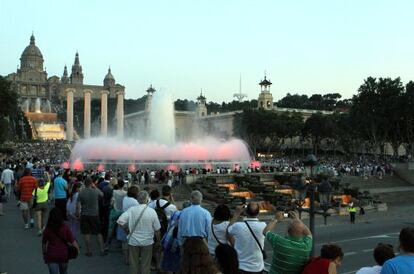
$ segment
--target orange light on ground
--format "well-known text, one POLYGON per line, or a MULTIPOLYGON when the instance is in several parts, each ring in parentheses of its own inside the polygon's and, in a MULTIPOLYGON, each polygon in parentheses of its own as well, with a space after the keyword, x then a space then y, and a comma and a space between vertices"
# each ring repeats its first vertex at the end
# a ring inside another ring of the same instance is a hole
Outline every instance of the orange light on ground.
POLYGON ((288 195, 292 195, 294 194, 294 190, 292 189, 276 189, 275 192, 278 193, 288 195))
POLYGON ((220 187, 225 187, 229 189, 231 191, 235 190, 237 189, 237 185, 235 184, 219 184, 220 187))
POLYGON ((267 213, 272 212, 274 208, 272 204, 268 201, 261 201, 263 202, 259 202, 259 213, 267 213))
POLYGON ((232 196, 243 198, 249 198, 249 199, 254 197, 254 194, 252 192, 248 191, 241 191, 239 192, 234 192, 228 193, 232 196))
POLYGON ((342 204, 349 204, 351 202, 352 196, 350 195, 342 195, 342 204))
POLYGON ((310 208, 310 198, 305 198, 304 203, 302 206, 302 208, 310 208))

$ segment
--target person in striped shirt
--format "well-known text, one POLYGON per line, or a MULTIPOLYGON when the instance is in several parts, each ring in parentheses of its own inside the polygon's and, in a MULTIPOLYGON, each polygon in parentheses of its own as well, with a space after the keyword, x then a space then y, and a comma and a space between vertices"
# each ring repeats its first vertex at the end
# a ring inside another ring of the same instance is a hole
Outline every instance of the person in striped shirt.
POLYGON ((273 250, 272 264, 270 269, 269 274, 298 274, 302 271, 310 256, 312 248, 312 235, 309 229, 297 216, 294 212, 290 212, 289 214, 292 219, 287 231, 287 235, 280 235, 272 232, 276 226, 277 222, 281 221, 284 217, 282 212, 277 212, 275 219, 266 226, 263 232, 271 246, 273 250))

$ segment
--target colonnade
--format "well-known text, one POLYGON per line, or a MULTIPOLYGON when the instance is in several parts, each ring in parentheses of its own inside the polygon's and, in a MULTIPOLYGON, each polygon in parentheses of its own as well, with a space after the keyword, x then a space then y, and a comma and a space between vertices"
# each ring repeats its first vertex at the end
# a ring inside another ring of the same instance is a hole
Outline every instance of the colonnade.
MULTIPOLYGON (((67 141, 73 141, 74 132, 73 117, 73 111, 74 97, 75 89, 66 89, 67 105, 67 114, 66 137, 67 141)), ((83 90, 84 100, 84 138, 91 138, 91 96, 93 92, 92 90, 83 90)), ((101 127, 100 136, 106 137, 108 133, 108 100, 109 90, 103 90, 100 92, 101 98, 101 127)), ((124 92, 119 90, 116 94, 117 100, 116 114, 117 126, 117 136, 121 137, 123 136, 124 126, 123 124, 124 120, 124 92)))

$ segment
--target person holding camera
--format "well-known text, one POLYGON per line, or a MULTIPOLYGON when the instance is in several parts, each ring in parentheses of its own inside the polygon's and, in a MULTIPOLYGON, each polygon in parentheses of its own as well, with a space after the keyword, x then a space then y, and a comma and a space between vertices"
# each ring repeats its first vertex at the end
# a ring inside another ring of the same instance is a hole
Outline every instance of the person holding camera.
POLYGON ((263 230, 263 233, 273 249, 273 253, 272 264, 269 273, 272 274, 278 274, 282 273, 286 274, 291 273, 300 273, 302 269, 307 262, 310 256, 312 248, 312 235, 309 229, 297 216, 295 212, 290 212, 287 215, 282 212, 277 212, 274 220, 269 223, 263 230), (290 217, 292 220, 288 227, 286 235, 282 235, 272 232, 275 228, 278 222, 282 221, 285 216, 290 217))
POLYGON ((265 255, 264 250, 264 239, 263 230, 266 226, 266 223, 260 221, 257 217, 259 213, 259 204, 256 202, 251 202, 244 207, 237 208, 233 217, 227 230, 229 242, 233 245, 237 252, 239 261, 239 266, 240 274, 244 274, 263 273, 265 255), (245 216, 242 221, 236 222, 242 214, 245 216))

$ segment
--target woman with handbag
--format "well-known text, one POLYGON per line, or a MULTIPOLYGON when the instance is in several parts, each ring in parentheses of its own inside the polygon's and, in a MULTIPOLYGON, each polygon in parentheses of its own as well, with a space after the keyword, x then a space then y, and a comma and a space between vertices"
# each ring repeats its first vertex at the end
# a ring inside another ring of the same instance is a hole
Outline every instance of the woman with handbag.
POLYGON ((49 273, 52 274, 67 274, 68 265, 69 259, 75 258, 79 252, 79 247, 69 227, 64 223, 63 214, 59 208, 53 208, 50 212, 48 221, 45 229, 43 233, 42 244, 42 249, 44 261, 48 265, 49 273))

